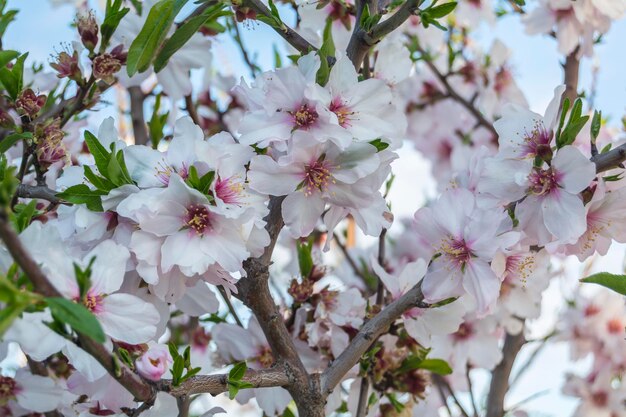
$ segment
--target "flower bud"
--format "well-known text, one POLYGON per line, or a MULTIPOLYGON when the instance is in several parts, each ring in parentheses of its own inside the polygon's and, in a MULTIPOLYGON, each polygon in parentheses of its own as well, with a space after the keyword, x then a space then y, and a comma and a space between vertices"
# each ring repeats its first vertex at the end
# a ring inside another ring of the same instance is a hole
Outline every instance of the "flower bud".
POLYGON ((167 346, 158 344, 153 344, 151 343, 148 350, 135 362, 136 368, 140 375, 147 379, 154 381, 159 381, 163 375, 167 372, 169 364, 173 362, 167 346))
POLYGON ((302 283, 298 283, 297 279, 293 279, 287 292, 293 297, 295 302, 302 303, 306 302, 313 294, 313 282, 305 278, 302 283))
POLYGON ((98 42, 98 25, 92 12, 86 14, 82 14, 78 15, 76 23, 81 39, 83 46, 92 53, 98 42))
POLYGON ((32 118, 36 116, 39 112, 45 103, 47 98, 47 95, 38 95, 34 93, 32 89, 28 88, 22 92, 15 102, 16 108, 19 114, 28 116, 32 118))
POLYGON ((248 19, 255 20, 256 20, 257 15, 256 11, 248 7, 235 7, 235 15, 236 19, 238 22, 242 22, 248 19))

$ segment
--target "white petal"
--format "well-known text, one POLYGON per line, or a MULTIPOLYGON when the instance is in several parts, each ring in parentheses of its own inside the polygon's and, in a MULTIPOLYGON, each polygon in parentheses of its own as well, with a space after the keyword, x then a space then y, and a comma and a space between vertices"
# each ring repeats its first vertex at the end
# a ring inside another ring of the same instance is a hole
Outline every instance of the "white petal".
POLYGON ((160 315, 154 306, 133 295, 118 293, 110 295, 103 300, 103 307, 104 311, 98 314, 97 317, 101 323, 106 334, 115 339, 123 341, 132 344, 137 344, 144 343, 152 339, 156 333, 156 326, 160 320, 160 315))

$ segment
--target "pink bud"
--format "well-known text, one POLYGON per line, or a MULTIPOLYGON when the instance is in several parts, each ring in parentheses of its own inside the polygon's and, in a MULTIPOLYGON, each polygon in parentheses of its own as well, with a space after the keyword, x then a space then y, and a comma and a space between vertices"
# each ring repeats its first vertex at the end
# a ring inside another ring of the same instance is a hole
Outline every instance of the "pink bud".
POLYGON ((158 381, 167 370, 170 363, 172 363, 172 359, 167 346, 158 344, 153 344, 151 343, 148 350, 135 362, 136 368, 140 375, 147 379, 154 381, 158 381))

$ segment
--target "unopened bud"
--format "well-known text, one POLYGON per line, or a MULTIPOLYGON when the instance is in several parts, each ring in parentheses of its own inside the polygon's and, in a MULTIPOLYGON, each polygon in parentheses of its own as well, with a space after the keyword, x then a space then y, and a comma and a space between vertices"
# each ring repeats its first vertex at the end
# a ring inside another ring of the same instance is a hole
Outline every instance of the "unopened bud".
POLYGON ((92 12, 85 14, 81 14, 77 16, 77 20, 76 22, 79 34, 80 34, 82 44, 92 53, 98 42, 98 25, 92 12))

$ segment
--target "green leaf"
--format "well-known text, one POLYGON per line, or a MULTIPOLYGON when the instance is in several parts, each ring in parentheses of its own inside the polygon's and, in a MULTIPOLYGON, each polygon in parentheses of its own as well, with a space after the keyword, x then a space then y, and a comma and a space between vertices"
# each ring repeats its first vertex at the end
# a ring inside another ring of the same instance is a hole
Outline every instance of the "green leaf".
POLYGON ((85 131, 84 138, 88 148, 90 152, 94 158, 95 162, 100 174, 105 175, 107 174, 109 159, 111 159, 111 155, 106 149, 92 133, 88 131, 85 131))
POLYGON ((33 136, 31 132, 25 132, 23 133, 14 133, 9 135, 3 139, 0 143, 0 153, 3 153, 7 151, 20 140, 25 139, 32 139, 33 136))
POLYGON ((22 313, 28 306, 28 303, 23 302, 21 303, 16 303, 14 302, 1 309, 0 310, 0 339, 6 331, 11 325, 15 319, 19 317, 22 313))
POLYGON ((377 152, 379 152, 388 148, 389 146, 390 145, 382 140, 383 139, 378 138, 374 140, 369 142, 372 145, 377 148, 377 152))
POLYGON ((454 10, 457 5, 457 2, 450 2, 448 3, 442 4, 438 6, 432 7, 427 9, 428 13, 431 18, 438 19, 444 17, 449 14, 454 10))
POLYGON ((591 124, 590 129, 592 140, 593 143, 595 143, 600 131, 601 127, 601 112, 595 111, 594 112, 594 113, 591 124))
POLYGON ((149 69, 151 63, 174 21, 176 15, 188 0, 161 0, 151 8, 146 21, 143 27, 129 48, 127 59, 127 72, 129 76, 133 76, 136 72, 143 72, 149 69))
POLYGON ((178 28, 175 32, 164 44, 162 48, 157 55, 154 62, 154 71, 158 73, 167 65, 169 59, 202 27, 207 21, 211 21, 223 16, 233 14, 224 10, 225 4, 220 3, 206 9, 198 16, 193 17, 178 28))
POLYGON ((122 0, 107 0, 105 16, 103 23, 100 27, 100 31, 102 39, 101 44, 101 52, 107 47, 112 36, 122 19, 130 10, 129 8, 122 8, 122 0))
POLYGON ((14 208, 14 212, 11 217, 15 227, 19 234, 26 229, 37 212, 36 208, 37 202, 36 200, 32 200, 27 204, 17 204, 14 208))
POLYGON ((305 278, 309 276, 313 268, 314 264, 312 257, 312 242, 305 243, 297 242, 296 245, 298 257, 298 261, 301 274, 305 278))
POLYGON ((85 184, 79 184, 67 188, 65 191, 57 194, 57 197, 73 204, 85 204, 89 210, 100 212, 104 211, 102 205, 101 196, 106 194, 105 192, 97 190, 92 190, 85 184))
POLYGON ((4 67, 11 61, 19 56, 19 52, 11 50, 3 50, 5 51, 0 51, 0 67, 4 67))
POLYGON ((441 359, 425 359, 419 364, 419 369, 424 369, 440 375, 447 375, 451 374, 453 370, 447 362, 441 359))
POLYGON ((601 272, 582 279, 579 281, 586 283, 593 283, 601 285, 614 291, 622 295, 626 295, 626 275, 619 275, 613 274, 606 272, 601 272))
POLYGON ((229 373, 228 380, 230 382, 237 382, 241 380, 245 374, 246 370, 247 370, 247 366, 245 360, 234 365, 232 369, 231 369, 229 373))
POLYGON ((321 47, 318 52, 320 59, 320 67, 316 75, 316 79, 317 83, 323 86, 327 83, 330 73, 330 66, 328 60, 329 57, 335 58, 335 47, 332 35, 332 19, 328 18, 323 33, 323 42, 321 47))
POLYGON ((555 137, 557 145, 557 147, 560 142, 560 137, 562 129, 564 125, 565 118, 570 105, 570 100, 566 97, 563 102, 560 115, 558 127, 556 131, 555 137))
POLYGON ((17 15, 18 11, 19 10, 9 10, 0 17, 0 38, 4 36, 4 34, 8 26, 11 22, 15 20, 15 16, 17 15))
POLYGON ((107 192, 117 187, 109 180, 94 173, 90 166, 84 165, 84 174, 86 179, 99 190, 107 192))
POLYGON ((99 322, 96 318, 85 306, 60 297, 51 297, 45 299, 49 307, 54 318, 63 323, 67 324, 78 333, 82 334, 91 338, 98 343, 105 343, 105 335, 99 322))
POLYGON ((121 150, 116 152, 113 144, 111 153, 116 155, 115 157, 111 157, 108 164, 106 173, 109 180, 118 187, 127 184, 134 184, 127 169, 124 161, 123 154, 121 150))
POLYGON ((153 107, 153 113, 148 125, 151 142, 153 148, 156 150, 160 141, 163 137, 163 129, 166 124, 169 115, 169 111, 163 114, 158 113, 160 108, 161 100, 161 92, 156 97, 154 106, 153 107))

